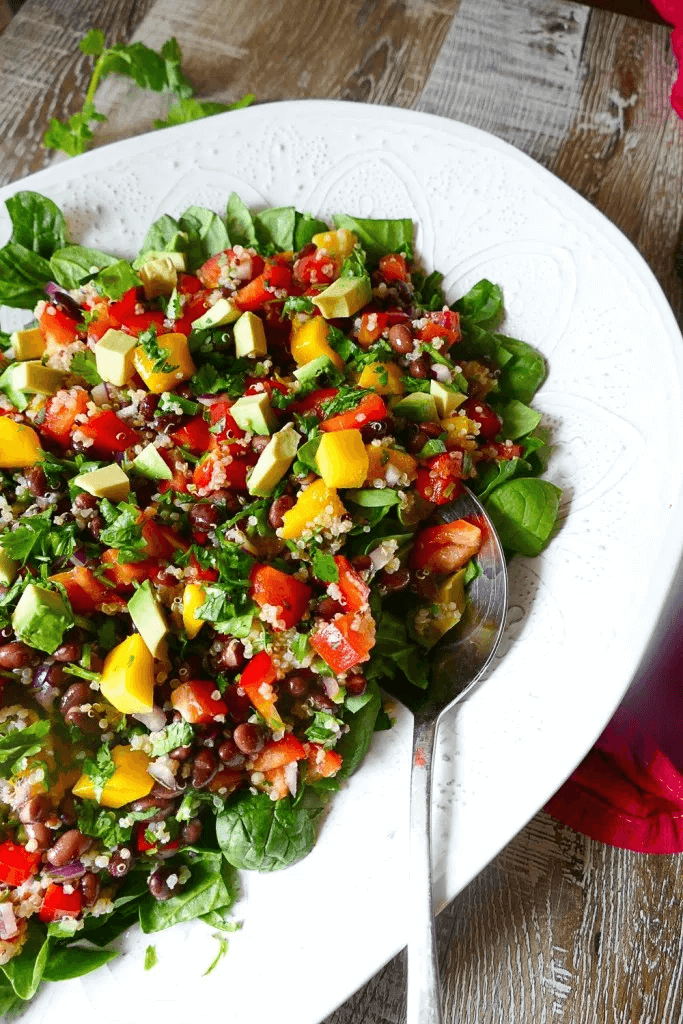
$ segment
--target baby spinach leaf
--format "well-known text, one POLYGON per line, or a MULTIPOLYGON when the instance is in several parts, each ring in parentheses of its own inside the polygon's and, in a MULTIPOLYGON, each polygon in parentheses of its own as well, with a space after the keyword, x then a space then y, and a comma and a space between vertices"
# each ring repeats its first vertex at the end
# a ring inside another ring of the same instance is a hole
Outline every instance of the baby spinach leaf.
POLYGON ((225 223, 216 213, 200 206, 192 206, 183 213, 179 220, 179 229, 187 235, 186 249, 188 265, 188 269, 193 270, 199 267, 210 257, 230 247, 230 241, 225 223))
POLYGON ((495 328, 500 322, 504 313, 502 288, 486 279, 482 279, 454 304, 452 308, 459 312, 468 319, 469 323, 473 324, 485 329, 495 328))
POLYGON ((0 249, 0 305, 31 310, 39 300, 44 297, 44 286, 51 280, 52 274, 50 264, 47 259, 16 242, 10 241, 0 249))
POLYGON ((42 979, 50 950, 52 940, 46 937, 45 928, 31 920, 28 926, 28 938, 20 953, 5 964, 0 967, 12 986, 16 995, 24 1000, 30 1000, 35 994, 42 979))
POLYGON ((517 399, 513 399, 497 409, 503 420, 500 432, 504 438, 514 440, 532 432, 539 424, 541 417, 540 413, 517 399))
POLYGON ((43 981, 56 982, 80 977, 93 971, 114 959, 119 955, 116 950, 93 949, 75 945, 54 949, 51 953, 43 974, 43 981))
POLYGON ((118 260, 105 267, 98 273, 93 282, 98 291, 113 300, 119 300, 129 289, 140 286, 141 282, 128 260, 118 260))
POLYGON ((144 970, 148 971, 158 964, 158 957, 155 945, 148 945, 145 951, 144 966, 144 970))
POLYGON ((293 247, 295 251, 299 251, 306 245, 311 242, 314 235, 328 231, 328 225, 323 221, 318 219, 307 213, 302 214, 297 211, 295 215, 294 243, 293 247))
POLYGON ((293 206, 268 209, 255 214, 253 220, 255 231, 259 246, 265 252, 277 252, 290 250, 294 249, 294 234, 296 223, 296 212, 293 206))
POLYGON ((145 262, 144 258, 148 252, 177 252, 184 251, 186 239, 176 219, 168 215, 164 214, 151 225, 145 236, 138 256, 133 265, 136 270, 145 262))
POLYGON ((0 972, 0 1016, 3 1020, 12 1018, 22 1007, 22 1000, 17 996, 11 983, 5 975, 0 972))
POLYGON ((192 860, 189 853, 184 859, 191 872, 190 880, 178 894, 163 902, 156 901, 152 898, 143 900, 139 909, 140 925, 144 933, 153 933, 183 922, 187 922, 219 908, 229 907, 234 901, 235 888, 232 873, 219 852, 203 851, 192 860))
POLYGON ((561 495, 561 490, 550 482, 533 478, 520 478, 506 482, 493 491, 486 503, 486 508, 498 533, 503 546, 506 550, 533 557, 537 556, 548 543, 557 520, 561 495))
POLYGON ((118 262, 116 258, 98 250, 78 245, 69 245, 56 250, 50 258, 50 267, 55 281, 64 288, 77 288, 84 282, 90 279, 102 269, 114 265, 118 262))
POLYGON ((353 503, 362 507, 382 507, 400 504, 401 500, 397 492, 389 488, 369 488, 367 489, 354 489, 346 491, 346 495, 353 503))
POLYGON ((232 246, 239 244, 245 247, 254 247, 257 243, 256 231, 251 213, 237 194, 233 192, 228 199, 227 210, 227 227, 232 246))
POLYGON ((531 467, 524 459, 514 458, 507 460, 488 463, 479 468, 477 477, 472 483, 473 489, 482 502, 486 501, 495 489, 513 478, 530 474, 531 467))
MULTIPOLYGON (((335 749, 343 757, 343 764, 337 778, 346 779, 356 770, 364 758, 369 748, 374 730, 375 722, 381 706, 381 698, 378 685, 375 680, 369 680, 363 697, 369 694, 368 698, 354 713, 344 716, 350 730, 342 736, 335 749)), ((352 698, 347 698, 346 704, 350 711, 349 703, 352 698)))
POLYGON ((441 285, 444 276, 439 271, 434 271, 426 277, 421 271, 413 271, 411 276, 414 290, 414 301, 416 306, 427 310, 434 311, 442 309, 445 303, 445 299, 441 285))
POLYGON ((429 666, 424 654, 424 650, 409 637, 405 623, 396 616, 383 610, 377 631, 375 653, 388 659, 400 669, 411 683, 424 689, 429 684, 429 666))
POLYGON ((413 224, 411 219, 366 219, 343 215, 335 215, 334 220, 336 228, 346 228, 354 233, 367 253, 368 263, 372 265, 378 263, 381 257, 389 253, 404 253, 407 257, 412 258, 413 250, 413 224))
POLYGON ((522 341, 498 334, 495 338, 505 350, 509 353, 511 358, 502 366, 499 382, 499 386, 502 393, 511 398, 515 398, 524 403, 529 403, 545 378, 547 370, 544 358, 536 349, 522 341))
POLYGON ((227 861, 236 868, 268 872, 287 867, 305 857, 313 848, 317 832, 317 822, 323 808, 322 800, 293 805, 290 798, 272 801, 267 794, 242 794, 218 816, 216 824, 217 839, 227 861))
POLYGON ((52 200, 38 193, 30 191, 21 191, 7 199, 5 204, 12 222, 12 230, 11 241, 37 254, 45 259, 49 259, 56 249, 64 246, 66 237, 66 223, 62 211, 52 200))

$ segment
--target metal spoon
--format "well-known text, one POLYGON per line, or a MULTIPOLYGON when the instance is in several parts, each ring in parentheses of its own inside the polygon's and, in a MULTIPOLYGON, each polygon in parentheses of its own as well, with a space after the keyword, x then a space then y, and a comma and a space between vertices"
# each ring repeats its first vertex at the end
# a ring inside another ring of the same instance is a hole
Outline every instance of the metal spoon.
POLYGON ((461 621, 441 639, 433 650, 430 689, 424 691, 408 683, 386 683, 385 689, 414 713, 410 811, 410 902, 408 956, 407 1024, 442 1024, 438 964, 436 953, 431 870, 431 806, 432 760, 437 728, 442 716, 469 693, 492 659, 503 631, 507 608, 507 571, 502 549, 493 525, 479 502, 467 488, 457 501, 437 511, 437 515, 444 523, 475 515, 482 529, 482 547, 476 557, 482 572, 469 586, 467 607, 461 621))

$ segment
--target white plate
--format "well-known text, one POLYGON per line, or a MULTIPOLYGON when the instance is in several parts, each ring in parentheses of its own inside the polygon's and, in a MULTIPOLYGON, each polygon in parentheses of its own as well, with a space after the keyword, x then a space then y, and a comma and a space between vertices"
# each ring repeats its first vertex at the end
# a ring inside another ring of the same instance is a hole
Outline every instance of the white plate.
MULTIPOLYGON (((75 240, 132 257, 152 219, 199 203, 221 210, 233 189, 251 206, 290 205, 327 217, 335 212, 412 218, 417 224, 417 248, 427 267, 443 270, 450 301, 484 275, 503 285, 508 315, 504 330, 537 346, 549 358, 550 376, 535 402, 553 429, 556 448, 547 476, 565 489, 563 528, 541 558, 512 562, 509 627, 493 673, 463 709, 456 728, 442 728, 436 768, 434 837, 437 903, 449 901, 537 811, 587 751, 619 702, 637 667, 666 596, 682 546, 683 345, 669 306, 647 265, 620 232, 563 183, 511 147, 473 128, 429 115, 371 106, 313 101, 265 105, 125 141, 58 165, 0 191, 1 199, 24 187, 44 192, 64 208, 75 240)), ((209 978, 200 978, 217 947, 206 925, 184 926, 148 939, 133 931, 121 944, 126 954, 88 978, 46 987, 24 1019, 31 1022, 148 1024, 150 1018, 188 1024, 202 1018, 317 1024, 404 945, 410 717, 401 712, 395 730, 378 734, 364 767, 336 798, 311 857, 276 875, 243 875, 243 896, 236 911, 245 927, 231 939, 229 955, 209 978), (142 954, 149 940, 158 947, 159 965, 145 974, 142 954)))

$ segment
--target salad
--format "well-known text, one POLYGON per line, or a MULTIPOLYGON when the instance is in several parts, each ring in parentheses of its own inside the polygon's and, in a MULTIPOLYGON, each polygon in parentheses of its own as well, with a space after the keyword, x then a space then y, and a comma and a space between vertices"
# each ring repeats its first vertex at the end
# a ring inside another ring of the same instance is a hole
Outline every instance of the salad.
POLYGON ((530 401, 547 372, 542 356, 527 344, 497 332, 504 311, 500 288, 483 279, 449 308, 437 272, 425 275, 414 260, 412 221, 335 217, 333 226, 288 207, 253 213, 233 193, 225 217, 200 207, 154 222, 133 262, 69 242, 63 213, 47 197, 24 191, 7 201, 14 233, 0 253, 0 303, 34 310, 31 323, 3 339, 0 396, 0 1012, 32 997, 41 983, 85 974, 118 955, 108 944, 136 921, 147 934, 197 917, 226 932, 239 868, 272 872, 310 852, 327 799, 360 764, 376 730, 390 727, 379 689, 382 679, 401 674, 417 687, 428 686, 428 651, 461 617, 482 536, 477 522, 433 523, 432 512, 456 498, 466 482, 484 501, 508 553, 538 554, 549 540, 558 514, 559 490, 540 478, 551 448, 530 401))

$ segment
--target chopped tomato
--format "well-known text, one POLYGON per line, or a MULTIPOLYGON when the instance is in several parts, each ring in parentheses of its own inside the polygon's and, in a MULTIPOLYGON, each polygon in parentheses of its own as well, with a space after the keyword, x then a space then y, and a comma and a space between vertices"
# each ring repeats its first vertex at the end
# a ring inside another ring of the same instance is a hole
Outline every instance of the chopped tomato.
POLYGON ((194 554, 191 554, 188 567, 186 571, 186 580, 190 582, 216 582, 220 576, 215 569, 201 567, 194 554))
POLYGON ((240 283, 246 284, 262 273, 265 264, 262 257, 244 248, 240 250, 239 254, 232 248, 216 254, 208 259, 197 272, 199 278, 206 288, 213 289, 240 283))
POLYGON ((334 673, 340 674, 360 663, 366 661, 375 642, 375 625, 372 616, 368 613, 350 612, 332 621, 320 621, 309 637, 312 648, 326 661, 334 673))
POLYGON ((89 398, 87 392, 83 389, 78 387, 65 391, 60 391, 54 396, 47 400, 45 418, 40 428, 41 432, 66 447, 70 444, 71 433, 75 426, 76 417, 86 413, 89 398))
POLYGON ((135 336, 139 336, 142 332, 147 330, 150 326, 154 325, 158 334, 168 333, 171 329, 164 327, 165 314, 160 311, 149 311, 137 314, 135 313, 128 315, 122 319, 121 324, 122 328, 128 333, 135 336))
POLYGON ((160 450, 160 454, 173 474, 172 479, 159 481, 158 491, 163 494, 170 489, 178 493, 188 493, 188 486, 192 479, 192 476, 186 463, 181 460, 177 460, 169 453, 164 450, 160 450))
POLYGON ((460 318, 457 312, 449 310, 426 312, 425 317, 428 321, 417 333, 421 341, 430 342, 437 338, 443 339, 442 351, 447 350, 453 344, 461 340, 460 318))
POLYGON ((481 529, 463 518, 453 522, 423 529, 417 535, 410 557, 410 568, 444 574, 454 572, 463 566, 478 552, 481 545, 481 529))
POLYGON ((338 587, 341 592, 343 605, 346 611, 355 612, 367 604, 371 589, 368 585, 354 568, 345 556, 335 555, 334 559, 339 575, 338 587))
POLYGON ((322 430, 331 431, 354 429, 360 429, 369 422, 378 421, 386 419, 388 412, 386 405, 379 395, 373 394, 364 398, 356 408, 322 421, 320 425, 322 430))
POLYGON ((288 292, 292 283, 292 271, 287 265, 281 262, 269 262, 261 274, 235 294, 234 300, 239 309, 246 311, 252 311, 260 309, 267 303, 276 299, 275 292, 281 290, 288 292))
POLYGON ((249 470, 254 464, 253 456, 245 457, 233 456, 223 448, 209 453, 194 469, 193 480, 196 487, 203 490, 212 491, 225 488, 240 491, 245 491, 247 477, 249 470), (226 461, 226 456, 230 456, 230 461, 226 461))
POLYGON ((203 286, 201 281, 198 277, 191 274, 183 273, 179 273, 177 279, 177 290, 179 294, 194 294, 202 290, 203 286))
POLYGON ((521 458, 523 454, 523 447, 519 444, 507 444, 504 442, 490 442, 481 448, 478 453, 482 461, 508 461, 514 458, 521 458))
POLYGON ((45 893, 38 915, 40 920, 46 924, 66 918, 77 918, 82 911, 82 894, 78 888, 68 893, 62 885, 53 883, 49 885, 45 893))
POLYGON ((93 443, 89 450, 106 457, 116 452, 122 452, 130 447, 139 443, 141 439, 139 433, 131 428, 110 409, 93 415, 86 423, 79 424, 77 429, 87 438, 91 439, 93 443))
POLYGON ((305 743, 307 765, 306 770, 306 782, 313 782, 336 775, 342 766, 342 756, 334 750, 327 750, 323 745, 315 743, 305 743))
POLYGON ((322 417, 322 406, 324 402, 328 401, 336 396, 338 392, 338 388, 324 388, 313 391, 303 398, 292 403, 289 407, 292 411, 302 415, 313 413, 318 417, 322 417))
POLYGON ((247 695, 252 704, 274 732, 284 729, 284 724, 276 708, 276 695, 272 686, 278 675, 270 656, 263 650, 253 657, 243 670, 239 682, 239 686, 247 695))
POLYGON ((245 433, 236 423, 229 411, 235 400, 220 396, 209 408, 211 428, 220 428, 210 434, 215 442, 244 439, 245 433))
POLYGON ((361 317, 361 324, 358 335, 358 341, 361 346, 368 347, 380 337, 383 331, 388 325, 388 316, 385 312, 376 311, 363 313, 361 317))
POLYGON ((88 324, 87 331, 88 338, 97 341, 101 339, 108 330, 120 327, 120 320, 113 315, 111 305, 106 302, 99 302, 93 308, 91 317, 88 324))
POLYGON ((456 499, 462 491, 463 453, 459 450, 454 450, 433 457, 427 460, 426 464, 418 469, 416 487, 421 497, 438 505, 445 504, 456 499))
POLYGON ((150 518, 146 512, 144 525, 142 527, 142 535, 145 541, 147 551, 150 557, 171 559, 178 550, 186 551, 190 545, 171 527, 157 522, 150 518))
POLYGON ((297 259, 293 268, 293 278, 296 283, 302 286, 308 286, 314 284, 321 284, 328 285, 338 277, 341 267, 341 260, 337 257, 330 255, 326 251, 316 248, 315 250, 297 259))
POLYGON ((179 842, 176 838, 165 843, 151 842, 147 839, 145 834, 149 825, 149 822, 142 821, 135 824, 134 833, 135 847, 139 853, 144 853, 156 849, 166 852, 170 852, 179 848, 179 842))
POLYGON ((170 435, 176 445, 187 448, 194 454, 201 454, 207 451, 211 445, 213 438, 208 425, 200 413, 188 421, 170 435))
POLYGON ((306 757, 306 751, 303 744, 291 733, 287 733, 279 740, 272 740, 266 743, 260 752, 255 755, 249 763, 249 770, 267 772, 284 766, 294 761, 301 760, 306 757))
POLYGON ((214 681, 200 680, 184 682, 171 692, 171 703, 174 709, 178 711, 186 721, 195 724, 207 724, 214 721, 217 716, 225 716, 227 712, 227 707, 224 701, 214 695, 218 692, 214 681))
POLYGON ((23 846, 8 840, 0 844, 0 882, 13 886, 18 886, 29 880, 37 872, 41 859, 41 852, 30 852, 23 846))
POLYGON ((279 625, 273 627, 276 631, 292 628, 301 620, 308 607, 313 588, 293 577, 268 565, 255 565, 251 572, 251 597, 262 608, 267 605, 278 609, 275 617, 279 625))
MULTIPOLYGON (((98 579, 90 569, 84 566, 80 566, 52 576, 51 580, 63 586, 73 610, 78 614, 85 614, 94 612, 104 604, 120 605, 123 609, 125 603, 116 593, 114 589, 98 579)), ((108 560, 103 557, 109 553, 105 551, 102 557, 103 562, 108 560)))
POLYGON ((461 409, 465 416, 479 424, 479 436, 484 439, 492 439, 500 432, 502 421, 491 406, 480 400, 471 398, 466 401, 461 409))
MULTIPOLYGON (((160 567, 155 559, 146 559, 136 562, 118 562, 118 549, 112 548, 103 550, 100 560, 109 567, 104 571, 105 578, 111 581, 117 589, 124 591, 132 591, 135 583, 141 583, 154 577, 160 567)), ((110 587, 105 589, 111 594, 110 587)))
POLYGON ((132 287, 126 291, 120 299, 110 304, 110 313, 112 317, 121 323, 127 318, 135 315, 135 310, 138 303, 138 287, 132 287))
POLYGON ((402 254, 396 253, 391 253, 380 258, 379 265, 379 272, 386 282, 401 281, 408 281, 409 277, 406 260, 402 254))
POLYGON ((47 304, 41 315, 39 322, 41 330, 48 343, 58 347, 69 345, 78 339, 79 325, 77 321, 70 317, 60 309, 51 304, 47 304))

